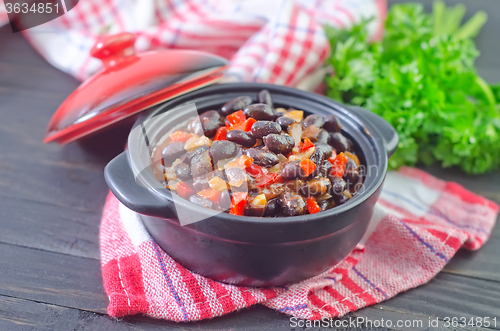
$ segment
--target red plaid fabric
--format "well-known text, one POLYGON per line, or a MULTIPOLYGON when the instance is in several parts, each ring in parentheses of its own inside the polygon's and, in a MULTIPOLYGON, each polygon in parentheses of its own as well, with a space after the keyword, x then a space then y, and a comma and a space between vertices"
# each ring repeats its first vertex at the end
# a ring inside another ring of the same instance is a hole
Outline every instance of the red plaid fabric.
MULTIPOLYGON (((362 18, 376 17, 370 26, 372 34, 380 36, 385 12, 385 0, 249 0, 243 1, 223 0, 81 0, 75 8, 55 20, 22 32, 42 56, 55 66, 81 80, 85 79, 101 67, 100 61, 90 56, 90 50, 102 34, 112 34, 125 31, 133 32, 137 35, 136 50, 142 51, 160 48, 183 49, 196 49, 218 54, 232 61, 227 73, 230 80, 265 82, 295 86, 305 77, 321 66, 329 52, 329 44, 323 29, 324 23, 339 27, 348 26, 362 18)), ((7 21, 2 0, 0 0, 0 26, 7 21)))
POLYGON ((480 248, 489 236, 498 213, 498 205, 466 190, 458 184, 442 181, 414 168, 403 168, 398 172, 389 172, 373 217, 367 237, 347 258, 327 271, 313 278, 289 286, 269 289, 241 287, 219 283, 189 271, 166 254, 151 238, 136 214, 119 203, 113 195, 108 196, 104 210, 101 227, 101 258, 104 286, 109 298, 108 314, 117 317, 141 313, 157 318, 179 321, 192 321, 213 318, 259 303, 276 310, 299 318, 315 320, 325 317, 336 317, 388 299, 403 291, 424 284, 437 274, 461 247, 474 250, 480 248))
POLYGON ((8 23, 8 17, 5 5, 4 6, 3 0, 0 0, 0 27, 7 23, 8 23))

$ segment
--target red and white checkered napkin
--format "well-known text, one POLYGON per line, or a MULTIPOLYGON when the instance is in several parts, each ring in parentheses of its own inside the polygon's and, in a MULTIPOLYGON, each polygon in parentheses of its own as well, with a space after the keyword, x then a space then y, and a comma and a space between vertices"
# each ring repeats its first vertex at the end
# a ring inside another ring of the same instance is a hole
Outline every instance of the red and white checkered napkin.
POLYGON ((414 168, 403 168, 398 172, 389 172, 372 220, 375 228, 364 242, 364 247, 359 246, 345 259, 321 275, 287 287, 271 288, 240 287, 219 283, 189 271, 171 258, 154 242, 135 213, 122 206, 111 193, 105 204, 101 227, 101 258, 104 286, 109 298, 108 314, 117 317, 141 313, 157 318, 179 321, 194 321, 222 315, 259 303, 278 311, 304 319, 316 319, 341 316, 347 313, 388 299, 401 292, 425 283, 438 273, 461 247, 474 250, 480 248, 490 235, 498 212, 498 207, 495 203, 472 193, 455 183, 442 181, 414 168))
MULTIPOLYGON (((382 24, 386 9, 386 0, 223 0, 86 0, 79 2, 75 8, 50 22, 23 32, 32 45, 53 65, 81 80, 85 79, 102 65, 100 61, 90 56, 90 50, 101 34, 112 34, 125 31, 133 32, 137 35, 136 50, 141 51, 161 48, 184 49, 195 49, 217 54, 231 60, 231 65, 226 74, 235 80, 255 81, 296 86, 300 81, 322 65, 329 52, 329 44, 323 29, 324 24, 340 27, 348 26, 362 18, 376 18, 369 26, 374 37, 382 34, 382 24)), ((3 2, 0 0, 0 26, 8 21, 3 2)))

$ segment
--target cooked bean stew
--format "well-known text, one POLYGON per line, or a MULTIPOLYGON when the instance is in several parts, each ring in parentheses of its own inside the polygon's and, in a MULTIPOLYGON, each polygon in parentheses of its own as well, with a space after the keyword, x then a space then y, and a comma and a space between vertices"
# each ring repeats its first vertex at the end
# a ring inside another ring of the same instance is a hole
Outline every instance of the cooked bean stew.
POLYGON ((341 133, 342 125, 335 115, 325 117, 313 114, 305 117, 303 110, 274 108, 271 95, 266 89, 259 93, 257 104, 249 96, 241 96, 229 101, 219 110, 209 110, 189 122, 187 126, 169 134, 168 144, 161 152, 165 183, 168 188, 183 198, 204 207, 237 215, 269 217, 292 216, 315 213, 341 205, 356 195, 363 184, 363 176, 358 158, 353 151, 353 142, 341 133))

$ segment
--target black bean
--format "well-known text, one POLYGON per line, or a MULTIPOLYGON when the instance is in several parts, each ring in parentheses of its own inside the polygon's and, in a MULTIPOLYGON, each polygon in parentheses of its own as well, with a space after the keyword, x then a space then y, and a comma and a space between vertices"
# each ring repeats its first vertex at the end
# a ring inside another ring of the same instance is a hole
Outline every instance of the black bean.
POLYGON ((333 197, 342 195, 342 193, 346 188, 346 183, 343 179, 338 177, 333 177, 335 178, 330 177, 331 184, 329 192, 333 197))
POLYGON ((209 184, 210 176, 208 175, 203 175, 193 179, 193 187, 196 191, 200 191, 205 189, 209 189, 210 188, 209 184))
POLYGON ((315 125, 319 128, 322 128, 325 122, 324 118, 321 115, 311 114, 304 119, 303 124, 304 128, 305 128, 311 125, 315 125))
POLYGON ((214 207, 214 203, 210 200, 205 198, 203 198, 195 194, 188 199, 193 203, 203 207, 212 209, 214 207))
POLYGON ((332 156, 332 148, 330 145, 322 144, 316 144, 314 147, 314 153, 313 153, 310 158, 312 162, 313 161, 316 166, 316 168, 322 165, 323 161, 331 156, 332 156))
POLYGON ((261 103, 256 103, 258 104, 252 104, 246 107, 245 106, 244 112, 247 117, 251 117, 257 120, 273 120, 274 118, 274 113, 272 109, 269 105, 261 103))
POLYGON ((185 153, 184 154, 180 156, 180 159, 182 163, 185 163, 189 165, 190 161, 190 154, 187 152, 185 153))
POLYGON ((311 156, 310 159, 316 166, 316 167, 315 171, 310 175, 313 177, 314 177, 320 174, 324 159, 325 159, 325 154, 322 148, 315 148, 315 150, 311 156))
POLYGON ((193 151, 188 153, 189 155, 189 159, 192 160, 195 156, 203 154, 210 149, 210 147, 206 145, 199 147, 193 151))
POLYGON ((183 181, 185 181, 191 179, 191 173, 189 165, 188 165, 184 163, 180 163, 182 164, 178 164, 175 168, 175 173, 177 177, 178 178, 183 181))
POLYGON ((357 170, 349 170, 351 171, 346 171, 344 174, 344 178, 347 183, 348 189, 351 190, 352 190, 355 185, 358 184, 360 178, 359 173, 357 170))
POLYGON ((227 102, 221 109, 221 113, 225 116, 226 116, 234 112, 239 110, 243 110, 244 108, 252 103, 252 99, 248 96, 241 96, 227 102))
POLYGON ((211 136, 215 134, 220 126, 221 126, 221 120, 220 115, 217 111, 213 110, 211 110, 203 113, 199 116, 203 129, 205 137, 206 136, 211 136))
POLYGON ((356 163, 353 159, 350 158, 349 157, 346 165, 345 169, 346 173, 347 171, 356 170, 358 167, 356 163))
POLYGON ((209 153, 209 148, 207 148, 201 149, 201 147, 193 151, 191 158, 191 164, 201 162, 209 162, 211 161, 209 153))
POLYGON ((210 163, 202 162, 196 162, 191 164, 191 173, 193 177, 197 177, 208 173, 212 171, 212 166, 210 163))
POLYGON ((202 153, 193 157, 191 161, 191 173, 193 178, 206 174, 212 171, 213 171, 212 166, 211 159, 208 151, 206 151, 202 153))
POLYGON ((241 146, 237 144, 236 147, 236 153, 234 157, 237 158, 238 158, 244 154, 246 149, 241 146))
POLYGON ((245 154, 249 157, 253 158, 254 162, 254 164, 265 167, 271 167, 279 163, 279 160, 276 154, 273 153, 266 149, 262 148, 250 148, 245 151, 245 154))
POLYGON ((306 197, 314 196, 318 196, 324 194, 329 188, 330 184, 330 180, 327 178, 322 177, 320 178, 314 179, 307 182, 303 185, 301 186, 300 191, 301 194, 306 197))
POLYGON ((287 115, 283 112, 279 111, 275 111, 274 114, 274 118, 275 122, 278 118, 285 116, 283 115, 287 115))
POLYGON ((288 191, 284 191, 280 196, 278 201, 284 213, 290 216, 295 216, 304 214, 306 210, 306 204, 303 198, 298 194, 288 191))
MULTIPOLYGON (((310 159, 316 166, 316 170, 313 172, 312 177, 318 176, 319 174, 323 174, 323 170, 322 169, 324 165, 324 160, 326 160, 330 157, 332 156, 332 148, 330 145, 326 144, 316 143, 315 146, 315 150, 313 154, 311 155, 310 159)), ((331 164, 329 161, 328 164, 330 167, 328 168, 331 168, 331 164)))
POLYGON ((265 90, 260 91, 258 96, 259 102, 259 103, 263 103, 268 105, 271 107, 273 107, 273 103, 271 95, 268 90, 264 89, 265 90))
POLYGON ((186 152, 184 148, 185 143, 180 141, 176 141, 178 142, 173 142, 168 145, 163 149, 162 153, 162 157, 166 165, 171 163, 186 152))
POLYGON ((342 126, 339 119, 334 115, 330 115, 325 118, 325 122, 324 123, 323 128, 332 133, 336 132, 340 132, 342 128, 342 126))
POLYGON ((329 144, 335 149, 337 153, 339 153, 352 150, 352 143, 344 136, 339 132, 337 132, 331 134, 329 144))
POLYGON ((277 216, 279 212, 279 205, 278 198, 275 198, 268 201, 267 204, 265 211, 264 216, 272 217, 273 216, 277 216))
POLYGON ((234 142, 222 140, 217 140, 212 143, 212 145, 209 150, 211 158, 212 158, 214 165, 215 163, 216 165, 219 160, 227 159, 232 157, 235 156, 236 152, 237 152, 236 148, 236 144, 234 142))
POLYGON ((329 200, 322 200, 317 202, 321 209, 321 211, 323 211, 327 209, 328 209, 329 204, 329 200))
POLYGON ((254 146, 256 142, 256 138, 252 135, 245 131, 241 130, 232 130, 227 133, 227 140, 241 145, 248 148, 254 146))
POLYGON ((277 154, 286 154, 290 153, 295 145, 294 139, 290 135, 286 134, 280 135, 282 134, 269 134, 263 138, 264 143, 267 148, 271 151, 277 154))
POLYGON ((199 118, 200 117, 196 117, 188 124, 187 129, 189 131, 197 135, 197 136, 201 136, 205 134, 204 133, 203 127, 199 118))
POLYGON ((360 168, 357 169, 358 173, 358 177, 357 182, 348 182, 349 191, 354 195, 355 194, 360 190, 363 184, 364 170, 363 172, 364 169, 360 167, 360 168))
POLYGON ((252 135, 256 138, 260 138, 260 139, 269 134, 277 134, 281 133, 282 129, 280 125, 274 122, 270 121, 258 121, 253 124, 251 131, 252 135))
POLYGON ((219 199, 219 204, 221 208, 226 210, 229 209, 230 209, 231 203, 231 198, 228 190, 222 190, 219 199))
POLYGON ((278 123, 282 128, 282 130, 286 131, 288 130, 288 126, 296 122, 294 119, 284 116, 282 116, 276 119, 276 123, 278 123))
POLYGON ((351 159, 349 159, 346 165, 345 171, 343 176, 348 185, 349 188, 354 185, 358 183, 359 177, 359 173, 357 169, 358 168, 356 163, 351 159))
POLYGON ((328 144, 330 137, 330 135, 326 130, 322 129, 318 134, 318 136, 316 142, 319 143, 328 144))
POLYGON ((288 180, 296 179, 300 178, 304 178, 305 176, 304 170, 302 169, 300 165, 300 161, 292 161, 284 164, 281 171, 281 175, 283 179, 288 180))
POLYGON ((319 175, 326 177, 329 177, 330 175, 331 170, 332 166, 331 162, 327 160, 323 160, 321 168, 318 174, 319 175))
POLYGON ((316 143, 315 146, 315 151, 319 149, 320 150, 324 153, 324 159, 327 159, 331 157, 333 153, 333 150, 331 146, 327 144, 321 143, 316 143))
POLYGON ((348 201, 349 199, 343 194, 339 194, 341 195, 333 195, 332 199, 333 199, 336 205, 337 206, 341 205, 348 201))

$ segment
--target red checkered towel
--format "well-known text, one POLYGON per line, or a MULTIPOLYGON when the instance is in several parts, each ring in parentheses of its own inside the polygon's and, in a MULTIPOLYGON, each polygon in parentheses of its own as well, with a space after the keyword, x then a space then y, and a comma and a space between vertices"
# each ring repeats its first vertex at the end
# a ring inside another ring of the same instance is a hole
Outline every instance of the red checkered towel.
POLYGON ((474 250, 480 248, 490 235, 498 212, 498 206, 492 202, 468 191, 456 183, 442 181, 414 168, 403 168, 398 172, 389 172, 367 234, 360 245, 344 260, 319 276, 283 288, 261 288, 241 287, 220 283, 191 272, 176 262, 154 242, 135 213, 120 204, 111 193, 107 199, 101 225, 101 258, 104 286, 109 298, 108 314, 117 317, 141 313, 152 317, 177 321, 194 321, 223 315, 259 303, 276 310, 299 318, 316 320, 325 317, 336 317, 388 299, 403 291, 424 284, 437 274, 461 247, 474 250))
MULTIPOLYGON (((101 67, 101 61, 90 56, 90 50, 101 35, 126 31, 135 33, 137 39, 135 47, 138 52, 160 48, 183 49, 194 49, 215 53, 232 61, 227 74, 232 80, 255 81, 295 86, 306 77, 322 66, 329 51, 329 44, 322 27, 326 23, 336 27, 348 26, 362 18, 375 18, 369 27, 374 36, 380 36, 386 9, 385 0, 174 0, 82 0, 71 11, 47 23, 22 32, 40 54, 55 66, 81 80, 85 79, 101 67)), ((2 1, 0 0, 0 26, 8 21, 2 1)))

